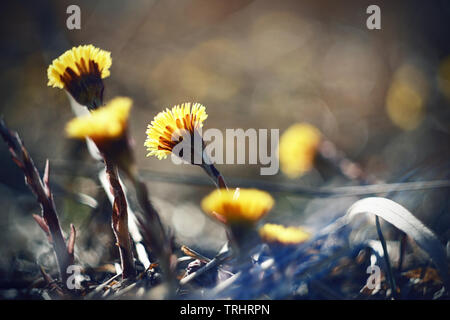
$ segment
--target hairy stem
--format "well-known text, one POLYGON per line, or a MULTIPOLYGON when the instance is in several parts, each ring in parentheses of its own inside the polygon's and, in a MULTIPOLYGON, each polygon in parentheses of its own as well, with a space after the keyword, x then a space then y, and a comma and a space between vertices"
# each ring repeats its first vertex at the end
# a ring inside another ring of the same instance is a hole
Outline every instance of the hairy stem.
POLYGON ((119 180, 117 166, 105 156, 104 158, 107 178, 110 184, 111 193, 114 195, 114 201, 112 207, 112 227, 119 249, 122 271, 122 279, 133 278, 136 276, 136 272, 128 227, 128 218, 126 198, 119 180))

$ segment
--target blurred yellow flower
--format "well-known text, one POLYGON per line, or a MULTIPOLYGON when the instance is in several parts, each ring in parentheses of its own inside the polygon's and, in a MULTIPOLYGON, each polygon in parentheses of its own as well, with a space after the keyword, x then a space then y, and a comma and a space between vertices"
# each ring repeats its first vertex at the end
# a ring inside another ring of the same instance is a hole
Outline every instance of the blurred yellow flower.
POLYGON ((230 224, 240 223, 247 224, 251 224, 256 222, 264 216, 274 206, 274 200, 270 194, 264 191, 253 189, 234 189, 236 190, 217 189, 204 198, 201 203, 201 206, 204 212, 223 222, 230 224))
POLYGON ((90 45, 80 45, 69 50, 53 61, 47 70, 48 80, 48 86, 59 88, 65 88, 74 98, 79 103, 86 106, 91 109, 94 109, 101 105, 103 97, 103 92, 104 88, 102 80, 110 75, 109 69, 112 65, 112 61, 110 52, 105 51, 90 45))
POLYGON ((438 83, 440 91, 446 96, 447 100, 450 100, 450 56, 447 56, 440 64, 438 72, 438 83))
POLYGON ((183 135, 187 134, 194 135, 195 131, 203 126, 203 121, 208 117, 204 106, 198 103, 192 103, 188 102, 174 106, 171 110, 167 109, 155 116, 154 120, 148 126, 146 132, 147 138, 144 144, 149 152, 146 157, 155 155, 159 159, 165 159, 172 151, 175 146, 183 140, 183 135))
POLYGON ((298 244, 308 240, 311 236, 310 233, 306 232, 303 228, 299 227, 292 227, 294 226, 287 227, 280 225, 267 223, 259 229, 259 233, 261 238, 266 242, 270 243, 293 244, 298 244))
POLYGON ((66 132, 69 137, 82 139, 85 138, 90 138, 96 143, 107 140, 119 139, 123 137, 127 128, 128 123, 129 112, 132 105, 132 99, 125 97, 116 97, 100 109, 94 110, 91 113, 81 117, 75 118, 66 125, 66 132))
POLYGON ((281 170, 290 178, 297 178, 313 168, 315 158, 321 139, 321 132, 315 127, 306 123, 299 123, 291 126, 284 132, 280 139, 279 152, 281 166, 281 170))
POLYGON ((387 92, 386 101, 386 107, 387 113, 391 121, 397 126, 404 130, 413 130, 422 122, 425 112, 426 101, 428 94, 428 85, 424 74, 420 69, 412 65, 403 65, 394 73, 393 80, 387 92))

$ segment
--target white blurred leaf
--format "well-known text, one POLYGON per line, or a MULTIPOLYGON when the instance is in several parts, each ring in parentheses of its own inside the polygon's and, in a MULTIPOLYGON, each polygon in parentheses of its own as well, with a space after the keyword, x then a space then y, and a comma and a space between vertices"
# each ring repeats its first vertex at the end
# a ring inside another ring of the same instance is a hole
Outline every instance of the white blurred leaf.
POLYGON ((345 222, 348 223, 357 215, 364 213, 369 213, 374 214, 382 218, 404 232, 416 241, 417 244, 430 256, 437 268, 448 290, 450 285, 446 256, 446 252, 442 244, 430 229, 429 229, 409 211, 398 203, 388 199, 380 197, 371 197, 357 201, 348 209, 347 213, 344 217, 345 222))

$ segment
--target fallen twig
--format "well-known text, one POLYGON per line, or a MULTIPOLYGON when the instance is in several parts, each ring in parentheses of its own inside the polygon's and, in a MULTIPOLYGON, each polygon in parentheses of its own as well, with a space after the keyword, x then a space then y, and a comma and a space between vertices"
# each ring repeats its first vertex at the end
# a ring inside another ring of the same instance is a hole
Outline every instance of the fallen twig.
POLYGON ((183 286, 206 272, 214 267, 219 265, 229 258, 232 253, 230 249, 229 251, 228 245, 225 245, 219 253, 211 260, 205 265, 193 273, 190 274, 180 280, 180 286, 183 286))

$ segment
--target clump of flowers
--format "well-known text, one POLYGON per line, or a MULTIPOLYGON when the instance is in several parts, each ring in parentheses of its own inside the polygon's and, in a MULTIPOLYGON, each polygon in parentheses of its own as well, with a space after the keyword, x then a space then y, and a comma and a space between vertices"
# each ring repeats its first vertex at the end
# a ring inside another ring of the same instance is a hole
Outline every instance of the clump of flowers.
POLYGON ((91 110, 95 109, 103 104, 103 97, 104 85, 102 80, 110 75, 109 69, 112 65, 112 61, 110 52, 102 50, 91 45, 81 45, 68 50, 52 62, 47 71, 48 79, 48 86, 64 89, 66 89, 77 102, 91 110))
POLYGON ((293 245, 302 243, 308 240, 312 236, 304 228, 300 227, 296 227, 292 226, 286 227, 282 225, 268 223, 259 228, 259 234, 263 241, 269 243, 287 245, 293 245))
POLYGON ((321 132, 315 127, 306 123, 299 123, 293 125, 286 130, 280 138, 279 151, 281 169, 284 174, 290 178, 298 178, 310 170, 314 167, 314 162, 321 140, 321 132))

